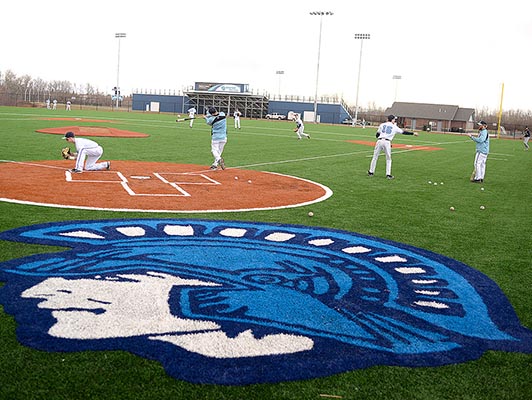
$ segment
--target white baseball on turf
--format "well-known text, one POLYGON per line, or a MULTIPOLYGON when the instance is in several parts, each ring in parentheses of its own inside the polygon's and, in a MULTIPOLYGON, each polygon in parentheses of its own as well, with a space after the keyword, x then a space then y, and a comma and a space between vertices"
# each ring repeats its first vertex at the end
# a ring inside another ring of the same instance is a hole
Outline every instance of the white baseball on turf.
POLYGON ((482 210, 486 209, 485 208, 485 206, 481 205, 480 208, 482 210))
POLYGON ((452 205, 450 208, 450 211, 455 211, 455 209, 452 205))
POLYGON ((308 216, 311 217, 315 214, 311 211, 309 213, 308 211, 308 216))

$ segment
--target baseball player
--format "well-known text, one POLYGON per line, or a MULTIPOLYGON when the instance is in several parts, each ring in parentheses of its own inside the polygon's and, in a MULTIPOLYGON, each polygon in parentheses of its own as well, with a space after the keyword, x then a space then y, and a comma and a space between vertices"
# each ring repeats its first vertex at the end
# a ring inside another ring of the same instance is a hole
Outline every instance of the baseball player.
POLYGON ((530 137, 530 130, 527 125, 524 130, 523 145, 524 143, 525 149, 525 150, 529 150, 529 144, 528 144, 530 137))
POLYGON ((235 129, 239 129, 241 128, 240 124, 240 120, 241 112, 237 109, 236 109, 233 114, 235 126, 235 129))
POLYGON ((304 133, 304 125, 301 119, 301 117, 299 113, 295 113, 297 114, 294 114, 296 126, 296 129, 294 129, 298 137, 298 140, 302 139, 302 137, 306 137, 307 139, 311 138, 309 134, 304 133))
POLYGON ((225 112, 220 112, 214 107, 210 107, 207 114, 205 117, 206 123, 211 126, 211 152, 214 157, 214 161, 210 168, 212 170, 217 170, 218 168, 225 169, 224 159, 221 157, 227 140, 227 122, 225 112))
POLYGON ((110 161, 98 163, 97 162, 101 157, 103 153, 103 148, 95 142, 89 139, 83 138, 76 138, 73 132, 70 131, 65 134, 64 138, 67 142, 75 144, 76 148, 76 164, 75 168, 70 170, 70 172, 81 173, 84 169, 88 171, 109 170, 111 165, 110 161))
POLYGON ((373 157, 370 164, 370 168, 368 171, 368 176, 373 176, 376 168, 377 160, 381 152, 384 152, 386 157, 386 179, 394 179, 394 177, 391 173, 392 160, 391 153, 391 143, 397 133, 417 136, 419 135, 415 132, 404 131, 396 125, 396 121, 397 117, 394 115, 389 115, 387 118, 387 122, 382 123, 379 127, 376 133, 377 140, 375 145, 373 157))
POLYGON ((193 126, 194 119, 197 112, 197 110, 193 107, 192 107, 187 110, 188 114, 189 119, 190 117, 189 127, 192 128, 193 126))
POLYGON ((476 183, 480 183, 484 182, 484 179, 486 167, 486 163, 489 152, 489 134, 487 128, 487 123, 482 120, 477 123, 479 126, 478 136, 473 136, 470 132, 468 135, 476 144, 476 150, 474 162, 474 176, 471 182, 476 183))

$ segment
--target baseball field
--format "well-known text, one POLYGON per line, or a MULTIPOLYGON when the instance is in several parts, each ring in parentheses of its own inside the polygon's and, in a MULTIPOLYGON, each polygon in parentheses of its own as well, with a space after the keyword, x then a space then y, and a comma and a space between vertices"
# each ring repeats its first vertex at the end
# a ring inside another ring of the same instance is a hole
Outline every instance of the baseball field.
MULTIPOLYGON (((431 332, 431 341, 452 348, 452 354, 423 348, 427 325, 413 325, 407 336, 398 334, 407 325, 423 318, 414 309, 404 321, 398 311, 379 317, 361 307, 354 315, 364 314, 364 321, 380 321, 380 334, 388 340, 406 343, 414 334, 420 350, 381 356, 382 348, 350 353, 349 360, 343 359, 344 351, 353 351, 346 341, 335 347, 330 335, 311 333, 309 326, 295 328, 287 321, 259 329, 264 337, 296 332, 314 339, 318 354, 301 362, 294 356, 263 360, 259 357, 246 357, 249 376, 241 379, 242 369, 230 369, 231 360, 218 365, 219 357, 192 356, 187 371, 176 377, 176 360, 161 361, 158 354, 167 348, 161 344, 147 350, 131 350, 132 346, 144 346, 140 340, 123 345, 115 336, 100 341, 65 335, 60 339, 51 326, 62 318, 48 312, 44 322, 36 320, 45 314, 22 310, 22 303, 43 311, 46 302, 30 300, 30 287, 55 267, 51 263, 32 274, 22 271, 10 282, 10 271, 21 258, 29 264, 69 249, 62 241, 14 239, 15 235, 0 236, 0 294, 0 399, 391 399, 532 399, 532 218, 530 213, 532 166, 532 152, 524 150, 523 142, 492 137, 485 183, 470 183, 476 145, 465 135, 419 132, 419 137, 397 135, 393 143, 393 180, 385 179, 385 156, 380 156, 374 177, 366 176, 373 151, 376 127, 358 128, 307 123, 305 129, 312 139, 297 140, 292 122, 242 119, 240 131, 233 128, 233 119, 228 117, 228 141, 224 151, 226 170, 210 171, 210 128, 202 121, 176 123, 176 115, 126 112, 74 111, 0 107, 0 233, 43 226, 90 225, 90 221, 141 224, 143 219, 184 222, 188 225, 230 224, 234 240, 242 231, 241 227, 327 232, 336 238, 352 234, 442 262, 452 260, 452 274, 479 293, 479 300, 468 305, 472 315, 459 328, 442 323, 431 332), (62 135, 36 132, 76 126, 80 132, 114 129, 145 134, 140 137, 90 136, 104 148, 103 160, 111 160, 111 172, 122 171, 118 184, 109 181, 107 172, 85 172, 74 178, 65 173, 74 162, 61 159, 62 135), (182 175, 185 167, 188 181, 170 182, 183 196, 159 195, 167 202, 146 207, 139 204, 157 190, 149 185, 155 181, 168 184, 169 176, 182 175), (467 334, 485 322, 482 340, 467 334), (277 364, 288 372, 288 380, 276 375, 277 364), (185 196, 191 206, 176 206, 185 196), (198 182, 210 184, 203 192, 198 189, 198 182), (126 188, 131 197, 119 204, 126 188), (50 168, 60 174, 48 174, 50 168), (53 194, 51 201, 43 194, 53 194)), ((458 307, 461 299, 472 301, 471 292, 448 283, 446 299, 458 307)), ((374 273, 387 284, 387 292, 401 291, 405 282, 375 268, 374 273)), ((249 305, 232 311, 228 337, 236 338, 238 329, 235 314, 249 305)), ((52 294, 33 291, 34 297, 52 302, 52 294)), ((437 310, 433 322, 451 318, 437 310)), ((328 245, 327 239, 321 236, 315 247, 328 245)), ((74 312, 84 307, 77 305, 61 311, 74 312)), ((427 298, 435 293, 426 289, 422 294, 427 298)), ((84 231, 74 231, 80 241, 84 231)), ((314 280, 314 294, 321 290, 314 280)), ((390 297, 381 306, 390 307, 390 297)), ((322 299, 325 289, 314 297, 322 299)))

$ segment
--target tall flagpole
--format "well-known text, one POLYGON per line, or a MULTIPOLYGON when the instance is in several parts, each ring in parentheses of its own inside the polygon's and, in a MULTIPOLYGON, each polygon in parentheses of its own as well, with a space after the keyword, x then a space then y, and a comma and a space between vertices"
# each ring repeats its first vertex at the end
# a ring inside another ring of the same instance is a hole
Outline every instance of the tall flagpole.
POLYGON ((501 94, 500 98, 500 102, 498 118, 497 139, 498 138, 500 137, 501 123, 502 117, 503 103, 504 87, 504 83, 502 83, 501 94))

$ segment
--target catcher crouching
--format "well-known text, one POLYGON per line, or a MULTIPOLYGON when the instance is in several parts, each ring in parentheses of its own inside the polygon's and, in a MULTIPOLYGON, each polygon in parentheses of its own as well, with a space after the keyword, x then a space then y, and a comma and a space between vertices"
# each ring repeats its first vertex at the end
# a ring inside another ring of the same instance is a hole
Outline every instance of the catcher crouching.
POLYGON ((71 169, 69 172, 80 173, 84 170, 89 171, 110 170, 111 161, 99 162, 98 161, 103 154, 103 149, 99 144, 92 140, 84 138, 77 138, 73 132, 68 131, 63 138, 68 141, 66 142, 73 143, 76 147, 76 152, 72 152, 69 147, 66 147, 61 150, 61 154, 64 159, 72 160, 76 160, 75 168, 71 169))

